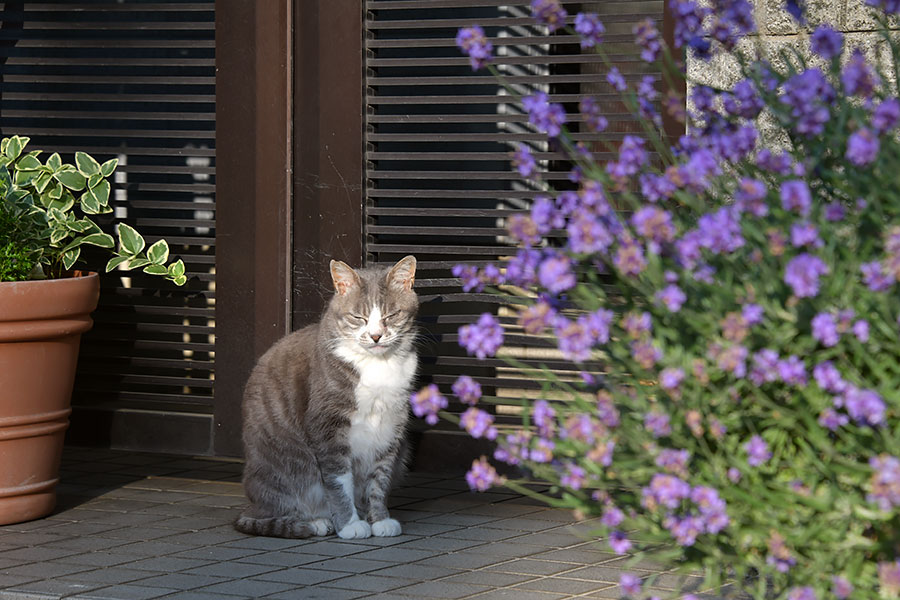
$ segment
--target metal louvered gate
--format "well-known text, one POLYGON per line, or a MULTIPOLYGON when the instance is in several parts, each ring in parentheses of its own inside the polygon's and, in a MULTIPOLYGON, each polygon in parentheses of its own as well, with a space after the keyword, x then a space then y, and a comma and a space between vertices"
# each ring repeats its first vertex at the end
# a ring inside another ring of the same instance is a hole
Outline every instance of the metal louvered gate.
MULTIPOLYGON (((640 130, 605 79, 606 72, 595 54, 581 50, 577 38, 534 25, 527 3, 511 4, 503 0, 366 0, 366 164, 365 246, 369 263, 390 263, 408 253, 420 258, 417 287, 423 303, 422 320, 429 333, 423 347, 423 378, 438 383, 445 392, 461 372, 476 376, 489 393, 507 402, 497 407, 497 423, 519 419, 515 399, 540 386, 507 370, 503 360, 468 357, 457 345, 457 329, 485 310, 498 314, 507 332, 508 351, 527 363, 567 368, 550 347, 526 346, 526 338, 517 335, 515 317, 492 296, 462 293, 450 270, 455 263, 483 264, 515 253, 504 236, 503 219, 513 211, 528 206, 539 191, 520 180, 508 162, 517 142, 525 142, 552 172, 546 178, 560 190, 567 185, 566 165, 554 163, 543 136, 529 125, 520 105, 484 70, 475 74, 454 44, 458 27, 480 24, 494 44, 497 67, 519 95, 541 89, 576 115, 578 97, 589 92, 599 100, 612 125, 603 135, 579 131, 577 122, 573 125, 574 137, 592 148, 598 161, 611 157, 597 142, 608 142, 613 148, 625 133, 640 130)), ((588 2, 564 2, 572 20, 578 11, 598 12, 606 27, 605 48, 630 83, 651 72, 639 58, 630 29, 640 18, 654 18, 662 30, 663 1, 596 0, 588 2)), ((430 462, 471 461, 473 452, 447 452, 466 442, 448 430, 444 434, 427 436, 440 442, 420 445, 430 462)), ((463 406, 451 404, 450 411, 461 411, 463 406)))
MULTIPOLYGON (((211 452, 214 369, 215 235, 215 38, 213 1, 97 1, 90 2, 0 1, 0 126, 4 135, 18 134, 31 137, 30 147, 60 153, 71 162, 74 150, 85 150, 101 161, 118 156, 119 162, 111 204, 116 210, 105 223, 116 221, 132 224, 151 242, 164 236, 186 264, 190 282, 183 289, 140 272, 112 273, 101 277, 102 292, 93 330, 84 336, 74 396, 70 440, 91 444, 203 454, 211 452)), ((99 255, 89 260, 89 267, 102 272, 106 256, 99 255)))

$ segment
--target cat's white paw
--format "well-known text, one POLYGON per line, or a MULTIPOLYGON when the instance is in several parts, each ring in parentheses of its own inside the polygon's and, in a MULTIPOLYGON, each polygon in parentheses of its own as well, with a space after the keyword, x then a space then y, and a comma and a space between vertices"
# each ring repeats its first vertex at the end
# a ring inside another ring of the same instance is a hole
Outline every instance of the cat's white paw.
POLYGON ((319 536, 325 536, 330 534, 334 531, 332 523, 330 519, 322 518, 314 520, 310 523, 314 531, 314 535, 319 536))
POLYGON ((358 539, 367 538, 372 535, 372 528, 366 521, 360 520, 354 520, 356 521, 351 521, 338 532, 338 536, 343 539, 358 539))
POLYGON ((401 524, 396 520, 392 518, 388 518, 373 523, 371 526, 372 535, 380 537, 391 537, 400 535, 402 531, 401 524))

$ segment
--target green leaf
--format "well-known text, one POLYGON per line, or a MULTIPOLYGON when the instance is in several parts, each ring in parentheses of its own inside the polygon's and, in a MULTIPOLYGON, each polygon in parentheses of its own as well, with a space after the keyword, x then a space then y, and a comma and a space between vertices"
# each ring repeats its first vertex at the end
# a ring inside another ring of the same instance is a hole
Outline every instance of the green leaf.
POLYGON ((51 208, 63 212, 69 211, 74 205, 74 197, 70 193, 66 192, 60 199, 50 199, 47 204, 47 208, 51 208))
POLYGON ((155 264, 150 264, 143 269, 143 272, 153 275, 159 275, 164 276, 168 273, 167 269, 163 266, 155 264))
POLYGON ((106 272, 108 273, 120 265, 128 261, 131 258, 128 256, 123 256, 117 255, 109 260, 106 266, 106 272))
POLYGON ((183 261, 180 259, 169 265, 168 270, 169 276, 173 278, 177 278, 183 276, 185 272, 185 267, 183 261))
POLYGON ((51 232, 50 239, 51 245, 57 245, 63 240, 69 237, 70 233, 67 229, 61 227, 59 228, 54 228, 51 232))
POLYGON ((85 236, 82 240, 83 243, 101 247, 104 248, 113 248, 115 244, 112 236, 105 233, 96 233, 85 236))
POLYGON ((12 183, 12 179, 9 172, 8 168, 5 166, 0 166, 0 192, 4 193, 11 187, 12 183))
POLYGON ((16 164, 16 168, 21 171, 29 171, 36 170, 42 166, 41 162, 37 157, 31 154, 25 156, 18 160, 16 164))
POLYGON ((103 177, 108 177, 113 173, 117 166, 118 162, 118 158, 113 158, 103 163, 100 168, 100 171, 103 177))
POLYGON ((176 285, 181 286, 185 284, 187 280, 187 279, 184 275, 173 278, 172 280, 175 284, 176 285))
POLYGON ((104 207, 108 206, 108 202, 110 193, 110 185, 108 181, 102 180, 95 186, 91 186, 90 193, 95 196, 99 205, 104 207))
POLYGON ((62 162, 59 153, 53 153, 48 159, 46 165, 51 168, 54 172, 58 171, 62 167, 62 162))
POLYGON ((61 183, 57 183, 54 187, 48 190, 48 195, 50 199, 59 200, 63 195, 64 187, 61 183))
POLYGON ((87 185, 88 188, 93 188, 103 179, 102 175, 98 172, 88 178, 87 185))
POLYGON ((83 175, 76 171, 60 171, 54 174, 54 176, 60 183, 75 191, 80 191, 84 189, 86 181, 83 175))
POLYGON ((132 258, 125 267, 125 268, 130 270, 146 266, 150 264, 146 258, 138 257, 136 258, 132 258))
POLYGON ((64 253, 62 257, 63 261, 63 265, 66 270, 71 269, 77 260, 80 255, 81 248, 77 247, 64 253))
POLYGON ((147 258, 153 263, 157 265, 164 265, 164 264, 168 258, 169 252, 169 248, 167 243, 164 239, 160 239, 149 247, 147 250, 147 258))
POLYGON ((79 172, 86 177, 89 177, 100 172, 100 166, 98 162, 89 155, 83 152, 75 152, 75 161, 79 172))
POLYGON ((141 252, 145 246, 145 242, 143 238, 135 229, 121 222, 118 226, 118 233, 121 246, 128 254, 135 255, 141 252))
POLYGON ((38 176, 39 172, 35 170, 25 171, 20 170, 16 170, 14 177, 15 184, 20 187, 26 187, 38 176))
POLYGON ((101 212, 101 207, 95 196, 88 191, 83 194, 80 199, 82 210, 87 214, 97 214, 101 212))
POLYGON ((53 179, 52 175, 48 173, 41 173, 34 182, 35 189, 40 193, 41 193, 45 190, 47 186, 53 179))
POLYGON ((5 149, 5 154, 10 158, 14 160, 20 155, 23 145, 21 140, 18 136, 14 136, 10 138, 5 149))
POLYGON ((9 138, 3 138, 0 142, 0 154, 5 154, 6 149, 9 141, 9 138))

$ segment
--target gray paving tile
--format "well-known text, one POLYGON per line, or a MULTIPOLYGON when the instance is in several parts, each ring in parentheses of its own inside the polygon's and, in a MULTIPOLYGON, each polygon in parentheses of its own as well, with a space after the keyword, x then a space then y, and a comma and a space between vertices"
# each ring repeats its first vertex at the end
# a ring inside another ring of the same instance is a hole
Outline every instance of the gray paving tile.
POLYGON ((517 587, 515 588, 494 589, 472 597, 481 600, 554 600, 573 597, 571 595, 565 594, 522 590, 517 587))
POLYGON ((321 562, 334 557, 323 555, 302 553, 298 552, 277 551, 258 554, 235 559, 238 562, 254 564, 271 565, 276 565, 286 567, 293 567, 311 564, 321 562))
POLYGON ((115 566, 77 573, 68 576, 69 579, 80 581, 101 583, 105 585, 132 583, 159 574, 151 571, 131 569, 126 566, 115 566))
POLYGON ((250 577, 282 569, 283 567, 276 565, 270 565, 256 564, 228 561, 222 562, 214 562, 210 564, 185 571, 187 573, 198 575, 205 575, 221 577, 240 578, 250 577))
POLYGON ((487 554, 512 558, 526 557, 542 553, 547 550, 543 547, 530 545, 521 543, 517 539, 510 541, 503 541, 471 547, 464 551, 477 554, 487 554))
MULTIPOLYGON (((190 591, 177 592, 173 594, 164 596, 164 600, 223 600, 223 592, 205 592, 201 590, 192 590, 190 591)), ((251 599, 256 597, 239 595, 227 594, 227 600, 251 599)), ((295 594, 294 599, 298 598, 295 594)))
POLYGON ((476 526, 498 520, 493 516, 489 516, 473 514, 469 514, 464 512, 451 513, 443 514, 423 519, 418 523, 427 523, 466 526, 476 526))
POLYGON ((369 560, 374 560, 397 563, 407 563, 433 557, 441 553, 433 550, 425 550, 406 547, 388 547, 386 548, 377 548, 353 555, 356 557, 369 560))
POLYGON ((411 580, 392 577, 387 577, 365 574, 359 574, 319 584, 323 587, 331 587, 343 589, 372 592, 384 592, 407 586, 415 582, 411 580))
POLYGON ((251 579, 241 579, 221 583, 201 588, 199 591, 229 595, 233 594, 258 598, 271 594, 290 590, 294 588, 293 584, 288 584, 270 581, 251 579))
POLYGON ((606 562, 610 560, 617 559, 619 556, 611 552, 605 552, 588 548, 588 549, 579 548, 562 549, 542 552, 532 555, 531 558, 546 560, 554 560, 568 562, 574 562, 586 565, 594 565, 606 562))
POLYGON ((186 550, 189 547, 182 544, 176 544, 163 541, 148 541, 144 542, 133 543, 117 547, 116 551, 121 553, 147 557, 167 555, 172 554, 186 550))
POLYGON ((195 546, 217 545, 221 543, 234 541, 242 538, 243 535, 233 530, 229 531, 225 531, 203 530, 205 531, 182 533, 162 538, 162 542, 195 546))
POLYGON ((327 571, 319 569, 293 568, 267 573, 259 576, 254 579, 266 581, 272 581, 302 586, 309 585, 316 585, 325 582, 341 578, 347 577, 347 572, 327 571))
MULTIPOLYGON (((603 565, 601 566, 591 566, 579 568, 566 573, 567 578, 614 583, 618 583, 620 574, 626 570, 621 567, 617 568, 603 565)), ((646 571, 640 571, 632 569, 627 569, 631 572, 642 577, 651 574, 646 571)))
POLYGON ((223 524, 223 519, 215 518, 210 518, 195 514, 184 516, 173 516, 159 520, 154 523, 155 527, 164 528, 172 530, 196 532, 220 526, 223 524))
POLYGON ((477 546, 485 545, 485 542, 480 540, 465 540, 443 536, 417 538, 397 546, 397 548, 409 548, 439 552, 454 552, 477 546))
POLYGON ((140 585, 144 586, 169 588, 175 590, 189 590, 212 585, 226 581, 226 578, 199 575, 195 575, 184 573, 166 573, 168 574, 159 575, 140 580, 140 585))
POLYGON ((468 583, 450 582, 444 580, 440 581, 419 583, 396 591, 395 593, 424 598, 428 598, 457 599, 473 595, 491 589, 490 587, 468 583))
POLYGON ((315 569, 319 568, 332 571, 341 571, 351 573, 367 573, 380 570, 391 566, 396 563, 391 562, 353 557, 336 557, 325 560, 306 564, 306 567, 315 569))
POLYGON ((99 522, 65 522, 63 523, 58 522, 44 530, 48 533, 56 535, 71 536, 81 536, 94 535, 119 529, 122 526, 99 522))
POLYGON ((101 537, 124 541, 125 542, 132 541, 149 541, 173 535, 173 531, 169 529, 164 529, 153 527, 142 526, 140 527, 126 527, 101 533, 101 537))
POLYGON ((38 577, 44 579, 56 577, 62 577, 92 568, 81 565, 63 564, 49 561, 47 562, 37 562, 24 564, 8 568, 4 570, 4 575, 20 576, 25 577, 38 577))
POLYGON ((474 540, 490 542, 507 539, 516 538, 523 536, 522 532, 511 530, 478 528, 464 528, 445 533, 440 537, 444 537, 468 540, 474 540))
POLYGON ((588 581, 558 577, 547 577, 526 582, 516 586, 515 589, 521 589, 534 591, 559 593, 573 595, 593 592, 607 588, 609 584, 604 582, 588 581))
POLYGON ((255 549, 262 551, 282 550, 296 547, 307 544, 307 540, 299 540, 256 536, 245 536, 233 541, 224 543, 223 546, 227 547, 255 549))
MULTIPOLYGON (((543 561, 534 560, 525 558, 526 559, 518 559, 497 565, 487 567, 487 570, 504 572, 535 575, 548 575, 571 571, 582 566, 574 563, 543 561)), ((585 567, 588 568, 597 568, 595 567, 585 567)))
POLYGON ((0 589, 4 589, 29 583, 43 578, 29 576, 15 576, 0 572, 0 589))
POLYGON ((213 561, 220 560, 234 560, 246 558, 253 556, 262 556, 280 553, 268 553, 253 549, 241 548, 232 548, 220 546, 194 548, 173 554, 174 557, 213 561))
POLYGON ((159 556, 139 560, 128 563, 128 568, 138 570, 162 572, 168 573, 188 570, 216 563, 209 561, 168 556, 159 556))
POLYGON ((536 579, 534 575, 503 573, 495 571, 477 570, 475 571, 464 572, 444 579, 443 581, 454 583, 467 583, 483 585, 494 587, 503 587, 512 586, 529 580, 536 579))
POLYGON ((454 569, 441 566, 427 565, 420 563, 414 563, 412 564, 404 564, 391 566, 371 573, 376 575, 403 578, 418 581, 428 581, 442 578, 463 572, 458 569, 454 569))
POLYGON ((332 556, 347 556, 371 550, 370 548, 364 545, 340 542, 328 539, 329 540, 317 540, 293 551, 332 556))
MULTIPOLYGON (((521 535, 515 539, 522 543, 533 545, 557 548, 567 548, 584 544, 585 540, 564 529, 557 529, 550 531, 543 531, 521 535)), ((601 544, 596 546, 602 550, 601 544)))
POLYGON ((27 532, 15 531, 0 533, 0 543, 15 545, 19 545, 36 546, 52 542, 60 542, 68 539, 68 536, 44 531, 31 531, 27 532))
POLYGON ((5 589, 1 595, 5 598, 9 592, 47 594, 59 598, 86 592, 102 587, 109 584, 97 583, 91 583, 61 578, 43 580, 9 587, 5 589))
POLYGON ((526 532, 542 531, 559 527, 559 524, 551 521, 528 519, 521 517, 515 517, 506 519, 494 520, 484 524, 483 527, 494 529, 503 529, 526 532))
POLYGON ((139 558, 138 556, 127 554, 123 554, 112 552, 91 552, 82 554, 78 553, 66 556, 56 559, 56 562, 97 567, 106 567, 131 562, 139 558))
POLYGON ((151 588, 133 585, 116 585, 84 593, 78 594, 78 600, 147 600, 154 598, 159 598, 177 591, 176 589, 158 588, 151 588))
POLYGON ((127 544, 127 540, 113 539, 86 535, 52 542, 45 544, 44 547, 54 548, 71 549, 83 552, 106 550, 127 544))
MULTIPOLYGON (((387 596, 383 594, 372 596, 370 592, 362 591, 345 590, 333 588, 308 587, 301 590, 292 590, 267 596, 266 599, 279 600, 321 600, 353 600, 357 598, 373 598, 377 597, 380 600, 387 600, 387 596)), ((408 600, 408 597, 404 597, 403 600, 408 600)))
POLYGON ((465 551, 458 553, 453 553, 434 557, 420 561, 418 564, 430 565, 435 566, 458 569, 477 569, 510 560, 506 557, 486 555, 487 554, 474 554, 465 551))
POLYGON ((426 536, 441 535, 463 528, 465 526, 458 525, 431 523, 426 523, 418 521, 404 524, 403 532, 410 535, 426 536))

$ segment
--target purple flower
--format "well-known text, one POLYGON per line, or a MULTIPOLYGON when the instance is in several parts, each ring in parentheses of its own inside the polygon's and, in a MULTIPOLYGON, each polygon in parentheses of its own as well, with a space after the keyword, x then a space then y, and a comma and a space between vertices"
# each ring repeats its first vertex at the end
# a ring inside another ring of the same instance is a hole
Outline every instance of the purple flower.
POLYGON ((584 96, 580 101, 579 106, 579 110, 584 117, 584 121, 590 131, 597 132, 603 132, 608 126, 608 121, 601 113, 602 108, 595 98, 588 96, 584 96))
POLYGON ((674 19, 674 37, 675 47, 679 48, 685 45, 693 45, 695 38, 703 36, 702 26, 704 18, 712 12, 709 8, 703 8, 691 0, 670 0, 667 5, 674 19))
POLYGON ((556 311, 546 300, 542 299, 533 305, 526 308, 520 314, 519 323, 528 334, 535 335, 542 333, 544 329, 550 326, 554 321, 557 315, 556 311))
POLYGON ((833 347, 838 343, 840 336, 837 330, 837 323, 833 315, 829 313, 818 313, 811 321, 812 337, 826 347, 833 347))
POLYGON ((819 258, 806 253, 802 253, 790 260, 785 269, 784 282, 791 287, 794 295, 800 298, 816 297, 819 291, 819 278, 829 272, 827 265, 819 258))
POLYGON ((791 107, 797 132, 809 136, 821 134, 824 130, 824 125, 830 118, 828 106, 836 96, 835 92, 819 68, 811 68, 789 78, 782 86, 781 102, 791 107))
POLYGON ((867 321, 863 320, 858 320, 853 323, 852 329, 853 333, 862 344, 868 342, 870 336, 869 325, 867 321))
POLYGON ((772 453, 769 451, 767 443, 758 435, 754 435, 743 447, 748 455, 748 465, 756 467, 766 462, 772 457, 772 453))
POLYGON ((812 34, 810 40, 811 51, 826 60, 830 60, 838 55, 842 52, 843 42, 843 34, 833 29, 827 25, 820 25, 812 34))
POLYGON ((484 283, 479 276, 479 272, 477 267, 463 264, 457 264, 452 269, 452 274, 456 277, 460 278, 463 290, 467 292, 472 291, 482 291, 484 287, 484 283))
POLYGON ((636 276, 645 269, 647 265, 641 245, 635 240, 627 239, 619 246, 614 259, 614 263, 617 269, 627 276, 636 276))
POLYGON ((787 358, 778 362, 777 367, 780 378, 788 385, 804 386, 807 382, 807 376, 804 361, 795 355, 792 355, 787 358))
POLYGON ((602 43, 602 35, 606 30, 596 14, 588 13, 577 13, 575 20, 575 30, 581 37, 581 48, 589 48, 602 43))
POLYGON ((600 390, 597 394, 597 403, 596 405, 597 415, 606 426, 611 428, 618 427, 620 420, 619 413, 613 402, 612 396, 606 390, 600 390))
POLYGON ((860 264, 860 268, 864 282, 871 291, 880 292, 888 290, 893 284, 893 279, 890 275, 886 273, 882 265, 877 261, 860 264))
POLYGON ((674 184, 670 180, 664 176, 647 173, 642 173, 639 179, 642 194, 647 201, 655 203, 671 197, 674 193, 676 189, 674 184))
POLYGON ((594 339, 586 323, 580 320, 573 321, 558 316, 553 328, 557 339, 558 348, 565 358, 577 362, 584 362, 590 358, 594 339))
POLYGON ((731 373, 736 377, 741 378, 746 375, 746 367, 745 360, 749 351, 743 345, 733 345, 719 352, 716 358, 716 362, 718 367, 723 370, 731 373))
POLYGON ((658 505, 672 510, 678 508, 682 501, 690 497, 691 486, 675 475, 660 473, 656 473, 651 479, 649 486, 642 489, 642 505, 651 510, 655 510, 658 505))
POLYGON ((543 437, 548 438, 553 436, 555 431, 555 422, 556 412, 546 400, 540 399, 535 401, 532 410, 532 419, 537 429, 538 434, 543 437))
POLYGON ((542 438, 538 438, 534 445, 530 450, 528 454, 529 461, 530 460, 537 463, 550 463, 553 459, 553 451, 555 447, 555 443, 553 441, 542 438))
POLYGON ((559 104, 549 102, 549 98, 547 94, 543 92, 538 92, 532 95, 524 97, 522 101, 523 106, 529 114, 529 122, 537 127, 539 131, 545 133, 550 137, 556 137, 560 135, 562 126, 566 121, 566 114, 564 108, 559 104))
POLYGON ((463 326, 459 329, 459 344, 466 349, 468 354, 476 356, 481 359, 494 355, 503 343, 503 329, 495 317, 489 313, 483 313, 476 323, 463 326))
POLYGON ((659 58, 661 51, 661 36, 653 21, 649 18, 639 22, 634 26, 632 31, 636 38, 635 43, 642 48, 641 57, 645 62, 654 62, 659 58))
POLYGON ((526 247, 534 246, 541 241, 540 233, 536 224, 529 215, 517 213, 510 216, 507 220, 507 229, 511 237, 512 237, 526 247))
POLYGON ((567 463, 565 471, 560 478, 560 485, 575 490, 581 489, 584 485, 587 479, 586 471, 581 467, 573 463, 567 463))
POLYGON ((569 238, 568 243, 570 249, 576 253, 593 254, 599 252, 605 252, 614 241, 614 237, 602 220, 585 211, 579 213, 571 219, 566 229, 569 238))
POLYGON ((841 83, 843 84, 845 92, 850 96, 857 95, 867 98, 871 96, 876 88, 880 85, 880 79, 873 69, 867 62, 861 50, 857 47, 853 52, 841 75, 841 83))
POLYGON ((608 542, 611 548, 615 553, 620 555, 624 554, 632 547, 632 543, 626 536, 624 532, 617 530, 613 530, 610 534, 608 542))
POLYGON ((789 180, 782 183, 780 187, 780 192, 782 207, 786 210, 795 212, 805 217, 809 214, 811 206, 812 200, 810 191, 805 181, 801 180, 789 180))
POLYGON ((688 476, 686 467, 691 456, 690 452, 686 450, 665 449, 656 457, 655 464, 667 472, 684 477, 688 476))
POLYGON ((806 20, 805 16, 806 6, 805 0, 785 0, 785 10, 801 25, 806 25, 806 20))
POLYGON ((741 474, 739 470, 734 467, 730 467, 727 472, 727 477, 728 475, 729 480, 735 483, 739 482, 741 478, 741 474))
POLYGON ((878 577, 881 596, 885 598, 892 597, 897 597, 900 593, 900 560, 891 561, 878 562, 878 577))
POLYGON ((817 227, 809 222, 801 222, 792 224, 790 232, 792 245, 795 247, 809 246, 815 248, 823 247, 823 243, 819 236, 817 227))
POLYGON ((876 134, 869 129, 863 128, 850 135, 848 139, 847 148, 845 156, 852 164, 861 167, 871 164, 877 157, 880 147, 880 142, 876 134))
POLYGON ((683 291, 676 284, 670 284, 656 294, 655 298, 664 304, 669 311, 676 314, 680 309, 687 298, 683 291))
POLYGON ((649 412, 644 415, 644 426, 653 436, 657 438, 671 434, 670 420, 669 415, 665 413, 655 412, 649 412))
POLYGON ((498 433, 496 429, 493 425, 494 417, 486 412, 474 407, 470 407, 460 416, 460 427, 465 429, 473 438, 485 438, 489 440, 495 439, 498 433))
POLYGON ((537 164, 529 148, 524 144, 518 144, 517 149, 513 155, 512 163, 520 175, 522 177, 527 179, 533 177, 537 172, 537 164))
POLYGON ((590 415, 586 413, 571 414, 567 418, 560 434, 564 439, 578 441, 588 444, 593 444, 598 436, 602 435, 605 431, 604 427, 590 415))
POLYGON ((536 250, 528 248, 524 248, 517 251, 516 255, 507 263, 506 276, 506 280, 513 285, 518 285, 524 287, 529 287, 535 284, 537 280, 537 268, 541 258, 541 253, 536 250))
POLYGON ((636 341, 631 344, 632 358, 641 366, 646 369, 652 368, 662 357, 662 351, 651 343, 644 341, 636 341))
POLYGON ((688 547, 694 544, 697 536, 703 532, 703 523, 698 517, 688 516, 679 518, 673 515, 668 515, 665 519, 663 524, 671 533, 679 545, 688 547))
POLYGON ((679 368, 666 368, 660 373, 660 377, 659 379, 661 387, 669 391, 676 390, 681 384, 684 379, 685 375, 683 370, 679 368))
POLYGON ((636 231, 642 236, 658 244, 670 242, 674 239, 675 231, 670 213, 655 206, 647 206, 636 211, 633 215, 631 221, 636 231))
POLYGON ((879 133, 884 133, 894 128, 900 120, 900 102, 897 98, 891 97, 881 102, 872 114, 871 123, 872 127, 879 133))
POLYGON ((852 584, 845 578, 841 576, 834 576, 831 578, 832 584, 832 588, 831 590, 833 595, 840 600, 845 600, 853 592, 854 588, 852 584))
POLYGON ((755 86, 752 81, 748 79, 744 79, 735 84, 732 91, 734 99, 739 103, 731 112, 737 116, 747 119, 755 119, 764 107, 764 103, 757 93, 755 86))
POLYGON ((484 456, 472 462, 472 466, 466 475, 466 480, 472 490, 483 492, 496 484, 502 483, 502 479, 497 473, 493 466, 489 464, 484 456))
POLYGON ((773 531, 771 534, 767 543, 769 555, 766 560, 767 564, 774 565, 778 571, 783 573, 788 571, 792 566, 796 564, 796 559, 792 556, 790 551, 784 542, 784 538, 778 533, 773 531))
POLYGON ((699 235, 698 240, 700 245, 716 254, 728 254, 732 253, 744 245, 745 241, 741 233, 741 228, 738 220, 739 215, 731 206, 720 209, 713 213, 702 215, 698 221, 697 231, 699 235))
POLYGON ((623 512, 615 506, 610 504, 605 508, 601 518, 601 523, 608 527, 616 527, 624 521, 625 516, 623 512))
POLYGON ((619 578, 619 584, 622 590, 622 593, 626 596, 637 597, 641 594, 642 588, 642 583, 640 578, 633 574, 629 573, 622 573, 619 578))
POLYGON ((844 207, 839 202, 835 201, 826 205, 824 213, 825 219, 831 222, 837 222, 842 220, 845 218, 846 214, 844 207))
POLYGON ((743 306, 741 314, 744 320, 748 326, 752 326, 761 323, 763 318, 764 312, 763 308, 757 304, 750 303, 743 306))
POLYGON ((897 0, 866 0, 866 5, 876 7, 885 12, 891 14, 895 14, 900 13, 900 2, 897 0))
POLYGON ((609 467, 612 463, 612 458, 615 445, 615 441, 610 440, 602 443, 602 441, 597 444, 586 454, 586 458, 590 461, 597 464, 609 467))
POLYGON ((881 510, 888 511, 895 507, 900 505, 900 459, 886 454, 882 454, 877 457, 869 458, 869 464, 873 471, 870 481, 870 492, 866 495, 866 500, 877 504, 881 510))
POLYGON ((754 365, 749 377, 754 384, 759 386, 764 383, 776 381, 779 377, 778 370, 779 356, 774 350, 768 349, 764 349, 755 353, 752 358, 754 365))
POLYGON ((572 262, 569 257, 561 254, 551 254, 541 262, 538 271, 538 277, 540 284, 550 292, 554 294, 558 294, 574 287, 577 283, 575 275, 572 269, 572 262))
POLYGON ((595 342, 602 343, 607 343, 610 338, 610 327, 614 318, 613 310, 599 309, 598 310, 582 316, 578 319, 588 331, 595 342))
POLYGON ((714 109, 715 93, 710 87, 703 85, 698 85, 691 91, 691 99, 696 109, 702 112, 709 112, 714 109))
POLYGON ((847 385, 842 378, 840 372, 836 369, 831 361, 825 361, 815 366, 813 372, 813 376, 820 388, 830 393, 837 394, 843 392, 847 385))
POLYGON ((538 22, 548 26, 549 31, 554 31, 559 28, 564 26, 567 13, 558 0, 531 0, 531 6, 532 16, 538 22))
POLYGON ((458 378, 452 385, 452 392, 458 397, 460 401, 471 406, 476 404, 481 397, 482 393, 480 384, 469 376, 463 375, 458 378))
POLYGON ((459 30, 456 38, 456 44, 465 54, 469 56, 471 65, 473 70, 477 70, 485 66, 491 59, 491 55, 493 48, 492 44, 487 39, 483 30, 480 26, 475 26, 467 28, 463 28, 459 30))
POLYGON ((809 586, 805 586, 803 587, 795 587, 790 590, 787 599, 790 600, 817 600, 817 596, 813 588, 809 586))
POLYGON ((644 148, 646 141, 639 137, 631 135, 625 135, 619 149, 619 157, 618 164, 621 171, 625 176, 630 176, 636 174, 642 165, 646 163, 648 159, 648 154, 644 148))
POLYGON ((735 200, 738 210, 744 212, 748 212, 757 217, 765 217, 768 213, 768 207, 765 201, 767 190, 766 185, 761 180, 744 177, 740 181, 735 193, 735 200))
POLYGON ((616 67, 612 67, 608 72, 606 78, 607 82, 618 92, 624 92, 627 86, 624 78, 620 72, 616 67))
POLYGON ((448 403, 447 399, 440 394, 438 387, 434 384, 430 384, 410 396, 410 402, 413 412, 417 418, 424 418, 429 425, 435 425, 438 421, 438 411, 447 407, 448 403))
POLYGON ((823 410, 818 419, 818 423, 831 431, 835 431, 841 427, 845 426, 849 421, 847 416, 839 413, 832 408, 827 408, 823 410))
POLYGON ((868 425, 872 427, 883 424, 886 407, 884 402, 880 395, 873 390, 863 390, 849 384, 843 393, 840 401, 846 409, 848 414, 858 423, 868 425))

